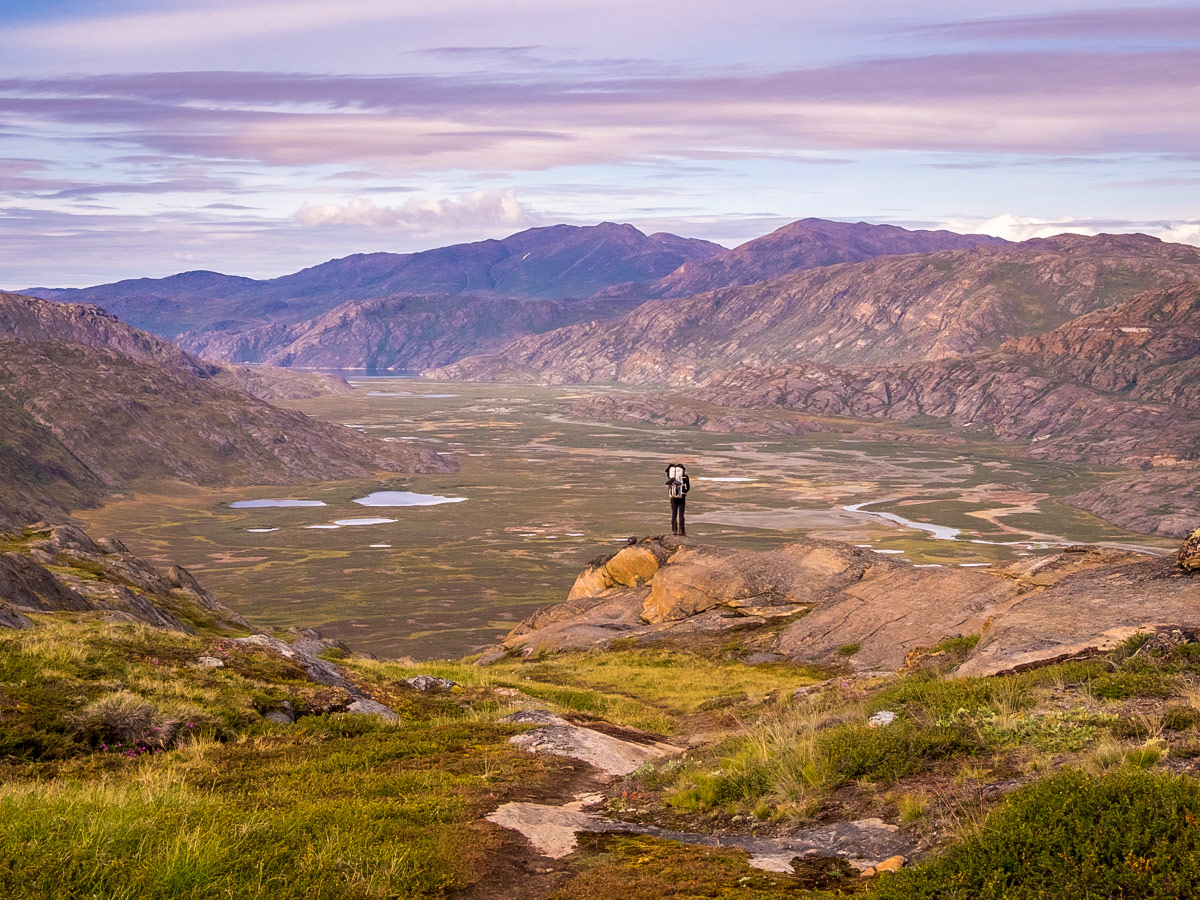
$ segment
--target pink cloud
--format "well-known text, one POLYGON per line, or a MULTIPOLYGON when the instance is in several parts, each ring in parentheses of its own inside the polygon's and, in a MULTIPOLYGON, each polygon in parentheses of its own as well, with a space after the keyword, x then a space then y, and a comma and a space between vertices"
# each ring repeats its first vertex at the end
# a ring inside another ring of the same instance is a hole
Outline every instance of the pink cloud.
POLYGON ((1194 98, 1200 94, 1200 56, 1180 50, 1137 53, 990 53, 913 57, 772 73, 675 76, 613 70, 607 77, 515 78, 509 81, 461 76, 338 77, 271 73, 184 73, 0 82, 0 121, 78 126, 84 140, 133 144, 156 152, 292 166, 321 164, 368 165, 389 173, 453 169, 534 170, 558 166, 668 158, 678 159, 751 158, 809 150, 838 151, 869 149, 1053 154, 1144 153, 1195 155, 1200 133, 1194 98))

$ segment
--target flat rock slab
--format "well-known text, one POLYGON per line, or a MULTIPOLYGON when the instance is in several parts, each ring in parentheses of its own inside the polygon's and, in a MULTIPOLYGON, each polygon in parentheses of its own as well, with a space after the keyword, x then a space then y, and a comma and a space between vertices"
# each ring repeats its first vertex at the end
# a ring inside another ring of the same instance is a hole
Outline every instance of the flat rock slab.
POLYGON ((749 853, 751 866, 770 871, 791 873, 793 860, 798 857, 837 857, 846 859, 862 871, 897 855, 911 855, 914 845, 898 828, 879 819, 867 819, 833 824, 805 830, 784 838, 757 838, 742 835, 722 836, 681 832, 623 822, 580 810, 577 804, 554 806, 530 803, 507 803, 486 817, 489 822, 521 833, 540 854, 556 859, 566 856, 576 849, 578 834, 584 832, 610 832, 646 835, 698 846, 737 848, 749 853))
POLYGON ((1177 567, 1173 558, 1142 558, 1124 565, 1084 570, 1063 578, 1049 589, 1025 596, 985 629, 981 641, 964 664, 955 673, 961 676, 986 676, 1015 671, 1060 660, 1109 651, 1135 633, 1154 633, 1171 627, 1192 633, 1200 630, 1200 578, 1177 567))
POLYGON ((932 646, 951 636, 979 633, 988 619, 996 616, 1016 599, 1022 587, 1015 581, 978 571, 898 567, 881 568, 844 590, 809 615, 788 626, 779 636, 776 649, 796 662, 825 663, 838 659, 839 648, 858 645, 848 662, 856 669, 893 669, 904 664, 906 656, 913 649, 932 646))
POLYGON ((542 753, 569 758, 584 762, 612 776, 628 775, 648 762, 675 753, 681 752, 681 748, 655 741, 641 742, 627 740, 574 724, 542 709, 520 712, 501 720, 516 724, 537 724, 542 727, 511 737, 510 743, 529 752, 542 753))

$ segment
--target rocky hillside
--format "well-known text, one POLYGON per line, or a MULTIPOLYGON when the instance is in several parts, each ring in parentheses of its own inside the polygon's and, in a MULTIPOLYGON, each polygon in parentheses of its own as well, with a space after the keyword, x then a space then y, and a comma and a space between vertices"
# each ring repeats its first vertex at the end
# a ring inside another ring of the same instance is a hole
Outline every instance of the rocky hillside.
POLYGON ((809 269, 844 263, 858 262, 877 257, 1005 245, 1008 241, 985 235, 959 234, 947 231, 909 230, 890 225, 839 222, 813 218, 807 218, 786 225, 771 233, 705 259, 687 261, 669 275, 645 285, 620 285, 605 293, 646 298, 681 297, 721 288, 770 280, 809 269))
POLYGON ((1002 441, 1032 441, 1031 454, 1136 467, 1200 460, 1200 420, 1195 403, 1200 364, 1200 284, 1184 284, 1138 296, 1108 309, 1082 316, 1044 334, 1007 342, 996 350, 959 359, 880 368, 831 368, 809 363, 773 368, 739 368, 715 374, 699 383, 698 396, 731 407, 778 408, 828 415, 906 420, 921 416, 937 417, 959 426, 990 429, 1002 441))
POLYGON ((209 377, 217 373, 218 366, 195 358, 168 341, 131 327, 116 316, 95 306, 63 303, 50 303, 32 296, 0 292, 0 339, 18 340, 30 343, 61 342, 106 348, 134 360, 179 369, 201 377, 209 377))
POLYGON ((241 331, 210 332, 187 335, 180 342, 189 350, 208 358, 282 366, 366 369, 370 371, 415 370, 448 364, 469 355, 493 351, 525 335, 539 334, 582 321, 615 317, 629 310, 630 302, 614 299, 566 301, 414 294, 345 303, 317 317, 291 325, 272 324, 241 331))
POLYGON ((52 303, 30 296, 0 292, 0 339, 13 339, 32 343, 63 342, 110 349, 134 360, 176 368, 268 401, 309 398, 332 393, 345 393, 353 390, 342 378, 322 373, 300 373, 272 367, 249 368, 211 362, 188 353, 169 341, 133 328, 99 307, 69 303, 52 303))
MULTIPOLYGON (((0 497, 0 518, 21 524, 100 502, 107 494, 141 478, 176 479, 195 484, 256 484, 367 476, 377 471, 448 471, 454 464, 434 453, 375 441, 336 425, 315 421, 296 411, 278 408, 219 380, 244 378, 235 371, 225 374, 157 339, 140 333, 99 310, 6 295, 0 310, 9 310, 0 339, 0 471, 6 489, 0 497)), ((275 383, 270 374, 254 377, 261 390, 275 383)))
POLYGON ((321 396, 353 393, 353 388, 344 378, 324 372, 301 372, 275 367, 222 365, 213 377, 214 381, 222 386, 247 393, 259 399, 271 402, 285 400, 309 399, 321 396))
POLYGON ((213 272, 188 272, 161 279, 138 279, 79 289, 30 289, 29 294, 55 300, 98 305, 139 328, 170 338, 182 332, 232 331, 270 323, 292 324, 317 316, 345 302, 408 293, 463 295, 471 294, 540 299, 585 297, 613 284, 649 282, 673 271, 686 261, 704 259, 724 250, 715 244, 662 233, 647 236, 632 226, 605 223, 587 227, 561 225, 530 229, 501 240, 489 240, 406 254, 377 253, 352 255, 274 279, 260 280, 228 276, 213 272))
POLYGON ((700 376, 736 366, 780 366, 803 360, 826 364, 862 366, 947 359, 991 349, 1012 338, 1041 334, 1080 315, 1107 307, 1141 291, 1200 278, 1200 250, 1139 235, 1084 237, 1067 235, 1015 245, 906 256, 889 256, 853 264, 826 267, 750 286, 725 288, 680 299, 650 301, 617 321, 584 324, 522 340, 493 357, 467 359, 436 374, 447 377, 492 380, 498 375, 553 382, 606 382, 690 384, 700 376))

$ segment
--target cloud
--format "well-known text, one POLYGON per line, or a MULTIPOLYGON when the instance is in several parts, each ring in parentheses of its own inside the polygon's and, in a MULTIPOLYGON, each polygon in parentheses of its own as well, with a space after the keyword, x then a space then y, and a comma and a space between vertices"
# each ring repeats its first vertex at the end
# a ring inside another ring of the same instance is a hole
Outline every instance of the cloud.
POLYGON ((305 226, 355 226, 378 229, 416 230, 500 226, 517 228, 538 224, 542 218, 518 199, 513 189, 501 191, 479 191, 453 198, 414 198, 398 206, 378 206, 368 198, 356 196, 344 205, 304 205, 295 215, 296 221, 305 226))
POLYGON ((902 33, 963 40, 1067 40, 1144 41, 1154 39, 1174 44, 1200 39, 1200 10, 1194 6, 1166 5, 1151 7, 1116 7, 1026 16, 1002 16, 905 28, 902 33))
MULTIPOLYGON (((61 50, 108 50, 117 45, 127 50, 142 47, 148 48, 262 38, 289 33, 318 31, 355 25, 410 20, 417 17, 412 5, 388 0, 357 0, 353 3, 339 4, 318 0, 262 0, 252 3, 207 1, 187 7, 121 15, 84 16, 8 28, 2 32, 7 40, 19 46, 61 50)), ((468 0, 440 0, 442 11, 479 5, 468 0)), ((507 0, 510 6, 530 6, 529 0, 507 0)))
POLYGON ((74 128, 75 140, 177 156, 252 161, 274 166, 336 165, 405 175, 449 170, 532 171, 564 166, 666 160, 819 160, 822 154, 868 150, 1067 156, 1143 153, 1197 159, 1200 134, 1194 99, 1200 94, 1200 55, 1176 49, 1134 53, 1078 52, 975 53, 903 57, 772 72, 723 71, 670 74, 614 65, 606 75, 582 74, 567 67, 552 78, 544 71, 489 77, 470 75, 323 76, 290 73, 202 72, 0 81, 0 126, 15 123, 52 133, 74 128))
POLYGON ((1072 234, 1093 235, 1103 233, 1123 233, 1138 232, 1157 237, 1164 241, 1200 246, 1200 222, 1169 223, 1125 220, 1083 218, 1040 218, 1006 213, 980 221, 959 219, 939 223, 934 227, 965 233, 978 233, 991 235, 1013 241, 1021 241, 1067 233, 1072 234))
POLYGON ((1200 246, 1200 220, 1172 225, 1158 230, 1156 235, 1165 241, 1200 246))

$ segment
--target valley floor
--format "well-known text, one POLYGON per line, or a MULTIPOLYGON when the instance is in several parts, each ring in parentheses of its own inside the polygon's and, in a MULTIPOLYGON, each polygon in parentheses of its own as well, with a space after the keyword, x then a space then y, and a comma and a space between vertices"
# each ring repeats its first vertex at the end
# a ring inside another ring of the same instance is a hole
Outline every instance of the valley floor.
MULTIPOLYGON (((722 546, 744 549, 775 547, 802 534, 858 544, 927 566, 973 566, 1056 552, 1065 543, 1111 543, 1161 551, 1177 542, 1135 534, 1066 504, 1063 498, 1129 477, 1114 470, 1020 458, 1012 447, 983 441, 940 445, 941 431, 912 428, 875 441, 843 434, 739 435, 642 422, 584 421, 566 413, 583 398, 625 396, 626 388, 487 385, 381 377, 357 381, 355 394, 296 402, 303 411, 379 437, 452 455, 462 468, 454 474, 232 490, 159 483, 139 483, 129 498, 78 514, 91 532, 120 535, 137 553, 158 562, 183 564, 238 611, 267 626, 314 626, 358 649, 388 656, 457 657, 494 643, 536 608, 561 601, 577 571, 606 544, 615 547, 629 535, 663 531, 670 520, 661 477, 666 460, 686 461, 694 481, 688 508, 692 536, 722 546), (384 488, 467 499, 461 502, 421 507, 363 507, 352 501, 384 488), (288 498, 325 502, 324 508, 231 509, 236 500, 288 498), (332 528, 336 521, 368 516, 397 521, 332 528)), ((656 394, 639 394, 646 401, 667 402, 656 394)))

